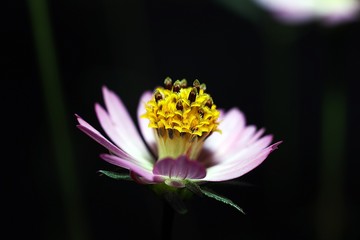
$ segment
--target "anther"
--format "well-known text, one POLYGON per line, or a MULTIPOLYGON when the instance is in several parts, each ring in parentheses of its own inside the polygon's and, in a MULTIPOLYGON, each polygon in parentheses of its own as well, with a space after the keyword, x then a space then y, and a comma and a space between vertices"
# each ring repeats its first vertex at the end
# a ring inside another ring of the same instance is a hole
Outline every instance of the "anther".
POLYGON ((178 80, 176 80, 173 85, 173 90, 172 88, 173 92, 179 93, 178 92, 180 91, 181 87, 181 82, 178 80))
POLYGON ((172 79, 169 77, 167 77, 164 81, 164 85, 165 89, 171 90, 172 86, 172 79))
POLYGON ((200 84, 199 79, 198 81, 197 79, 193 81, 193 87, 195 87, 199 93, 200 89, 200 84))
POLYGON ((203 83, 200 85, 200 89, 202 89, 205 93, 206 89, 206 85, 207 84, 203 83))
POLYGON ((198 112, 201 118, 205 117, 204 116, 204 111, 201 109, 199 109, 198 112))
POLYGON ((157 102, 163 98, 162 94, 158 91, 157 90, 154 94, 154 95, 156 102, 157 102))
POLYGON ((158 128, 157 131, 157 133, 159 137, 163 137, 164 135, 164 129, 162 128, 158 128))
POLYGON ((168 129, 167 132, 168 130, 168 135, 170 139, 173 139, 174 137, 174 133, 173 129, 168 129))
POLYGON ((187 80, 186 79, 182 79, 180 82, 181 89, 182 88, 186 88, 187 86, 187 80))
POLYGON ((212 99, 208 99, 205 104, 205 106, 206 106, 211 109, 211 108, 213 104, 213 103, 212 99))
POLYGON ((196 99, 197 93, 197 89, 198 88, 194 87, 189 94, 188 99, 190 102, 191 103, 195 101, 196 99))
POLYGON ((182 101, 178 101, 176 105, 176 109, 182 111, 183 110, 183 106, 181 102, 182 101))

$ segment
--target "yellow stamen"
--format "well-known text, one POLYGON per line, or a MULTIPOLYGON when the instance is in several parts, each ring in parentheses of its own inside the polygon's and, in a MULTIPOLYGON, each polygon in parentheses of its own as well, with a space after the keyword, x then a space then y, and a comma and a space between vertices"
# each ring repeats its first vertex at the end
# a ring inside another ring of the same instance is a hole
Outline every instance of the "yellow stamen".
POLYGON ((154 130, 158 145, 159 159, 166 157, 177 157, 181 155, 186 155, 191 159, 195 159, 198 155, 201 149, 204 140, 214 131, 220 131, 218 128, 219 123, 218 121, 219 113, 210 95, 205 92, 206 88, 205 84, 200 84, 199 80, 194 81, 193 86, 188 86, 185 79, 176 81, 172 84, 171 78, 166 78, 164 82, 164 87, 158 87, 154 92, 152 99, 145 104, 146 113, 142 117, 149 119, 149 127, 153 128, 154 130))

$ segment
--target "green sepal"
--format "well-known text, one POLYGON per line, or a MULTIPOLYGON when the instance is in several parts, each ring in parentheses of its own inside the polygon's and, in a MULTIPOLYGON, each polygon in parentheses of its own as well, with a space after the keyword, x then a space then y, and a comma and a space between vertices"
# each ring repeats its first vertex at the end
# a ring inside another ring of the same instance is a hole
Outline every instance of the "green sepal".
POLYGON ((203 194, 202 190, 199 185, 194 182, 190 181, 187 181, 185 185, 185 186, 188 190, 201 197, 203 196, 203 194))
POLYGON ((245 213, 242 208, 239 207, 239 206, 229 199, 225 197, 213 192, 212 190, 208 189, 202 189, 202 193, 208 197, 212 198, 219 201, 229 205, 235 208, 242 213, 245 214, 245 213))
POLYGON ((120 173, 111 171, 103 170, 99 170, 98 172, 102 175, 104 175, 111 178, 118 180, 120 180, 133 181, 133 180, 130 176, 129 174, 120 173))
POLYGON ((180 195, 176 192, 170 191, 172 192, 167 192, 163 194, 164 199, 168 202, 177 213, 181 214, 185 214, 189 211, 188 210, 183 200, 180 195))
POLYGON ((149 185, 154 192, 163 199, 165 199, 169 204, 176 212, 180 214, 184 214, 188 212, 188 210, 186 206, 185 205, 184 200, 188 199, 191 197, 192 193, 185 188, 175 188, 162 183, 163 184, 159 184, 149 185))
POLYGON ((242 213, 245 214, 245 213, 242 208, 239 207, 239 206, 229 199, 214 192, 214 191, 207 188, 202 188, 197 184, 194 182, 188 181, 185 186, 188 189, 194 193, 199 196, 203 196, 204 195, 229 205, 235 208, 242 213))

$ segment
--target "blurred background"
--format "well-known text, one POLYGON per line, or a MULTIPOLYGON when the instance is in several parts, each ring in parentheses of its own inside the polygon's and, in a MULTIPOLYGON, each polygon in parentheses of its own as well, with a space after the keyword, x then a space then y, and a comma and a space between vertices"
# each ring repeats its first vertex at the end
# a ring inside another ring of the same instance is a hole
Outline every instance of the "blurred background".
POLYGON ((143 91, 155 89, 168 76, 175 80, 185 78, 190 82, 197 79, 205 83, 217 106, 227 109, 236 106, 245 113, 248 123, 266 128, 266 133, 274 134, 274 141, 284 141, 276 151, 260 166, 237 180, 251 186, 213 186, 215 191, 229 198, 243 208, 246 216, 228 206, 209 198, 195 197, 187 203, 189 211, 186 215, 175 215, 172 239, 277 239, 292 239, 351 240, 360 239, 360 202, 358 170, 360 166, 358 154, 359 112, 358 82, 360 78, 360 25, 357 15, 342 19, 332 12, 320 16, 310 12, 299 20, 286 21, 277 17, 270 8, 251 0, 196 0, 70 0, 54 1, 53 0, 4 1, 2 32, 3 45, 2 64, 4 68, 2 90, 5 145, 1 186, 3 205, 3 235, 10 234, 11 239, 35 238, 40 239, 94 240, 103 239, 160 239, 162 224, 162 202, 147 188, 131 182, 118 181, 99 175, 98 170, 114 170, 113 166, 101 160, 98 155, 106 150, 77 129, 74 114, 77 113, 102 132, 94 111, 94 102, 102 103, 101 87, 105 85, 116 92, 121 97, 134 119, 139 98, 143 91))

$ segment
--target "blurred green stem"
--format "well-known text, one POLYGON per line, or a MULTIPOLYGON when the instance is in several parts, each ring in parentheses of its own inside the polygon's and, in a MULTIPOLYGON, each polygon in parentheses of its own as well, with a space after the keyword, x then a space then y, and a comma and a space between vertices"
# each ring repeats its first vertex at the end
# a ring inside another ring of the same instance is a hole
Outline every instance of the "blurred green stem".
MULTIPOLYGON (((66 119, 67 114, 65 109, 60 81, 60 76, 57 65, 55 48, 53 42, 47 3, 46 0, 28 0, 29 14, 31 22, 35 47, 38 60, 40 77, 42 84, 44 97, 45 107, 47 114, 52 140, 56 168, 57 168, 59 180, 65 211, 65 218, 69 231, 70 239, 77 240, 89 240, 85 226, 85 222, 83 218, 79 189, 77 183, 74 165, 74 159, 68 125, 66 119)), ((64 230, 59 228, 56 237, 63 236, 64 230)))
POLYGON ((318 218, 318 239, 323 240, 337 240, 344 239, 344 215, 345 211, 344 206, 344 193, 343 191, 344 181, 345 144, 346 120, 346 103, 345 90, 343 84, 338 84, 326 83, 323 94, 322 105, 322 118, 321 123, 322 129, 321 140, 319 176, 319 190, 317 210, 318 218))

